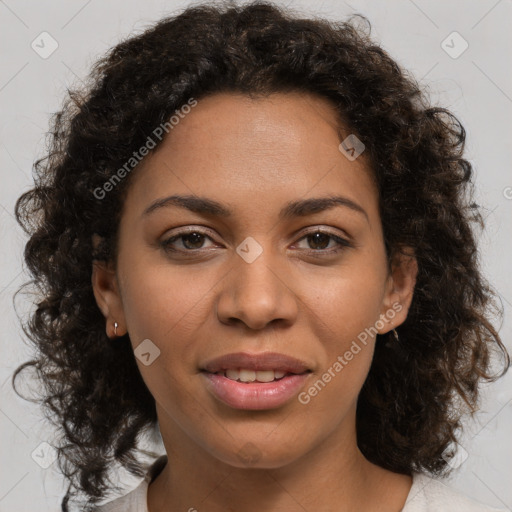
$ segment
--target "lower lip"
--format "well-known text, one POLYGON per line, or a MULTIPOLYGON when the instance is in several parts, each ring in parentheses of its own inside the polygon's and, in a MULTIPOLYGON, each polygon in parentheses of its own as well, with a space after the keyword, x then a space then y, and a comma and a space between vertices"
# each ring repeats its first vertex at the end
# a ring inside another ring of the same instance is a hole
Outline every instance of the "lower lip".
POLYGON ((250 383, 244 383, 229 379, 224 376, 205 372, 201 372, 207 378, 207 388, 216 398, 232 408, 250 410, 259 410, 274 409, 283 405, 296 395, 303 386, 308 374, 308 373, 297 375, 295 374, 286 376, 281 379, 267 383, 254 382, 250 383))

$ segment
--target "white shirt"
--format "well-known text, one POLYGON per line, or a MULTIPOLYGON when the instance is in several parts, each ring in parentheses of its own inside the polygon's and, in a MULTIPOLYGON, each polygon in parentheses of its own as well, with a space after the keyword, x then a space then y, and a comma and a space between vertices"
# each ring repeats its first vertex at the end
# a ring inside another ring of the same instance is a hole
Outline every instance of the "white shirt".
MULTIPOLYGON (((413 483, 404 507, 401 512, 505 512, 505 509, 496 509, 477 502, 452 489, 440 481, 420 473, 412 473, 413 483)), ((136 488, 124 496, 113 500, 97 508, 96 512, 148 512, 147 503, 147 495, 149 483, 156 478, 167 462, 167 455, 161 455, 149 469, 144 479, 136 488)))

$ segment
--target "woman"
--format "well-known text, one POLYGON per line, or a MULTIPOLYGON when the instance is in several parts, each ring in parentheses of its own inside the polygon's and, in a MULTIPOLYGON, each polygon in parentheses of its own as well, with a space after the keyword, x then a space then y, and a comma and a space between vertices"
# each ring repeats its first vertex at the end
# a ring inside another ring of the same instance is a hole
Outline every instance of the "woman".
POLYGON ((464 129, 448 110, 431 107, 415 82, 355 24, 303 19, 265 2, 242 7, 194 6, 117 45, 95 67, 88 90, 75 93, 54 120, 53 144, 47 159, 39 161, 36 187, 18 199, 17 218, 31 235, 24 255, 42 295, 28 329, 40 355, 18 369, 34 366, 44 386, 43 399, 63 433, 58 462, 70 485, 61 505, 65 512, 81 492, 88 503, 81 510, 115 511, 235 510, 481 511, 493 510, 456 493, 432 477, 449 473, 463 414, 476 411, 479 381, 494 379, 489 359, 494 350, 502 351, 505 372, 510 358, 489 319, 494 294, 479 272, 472 222, 482 221, 470 201, 472 167, 463 157, 464 129), (117 463, 144 480, 134 491, 95 509, 114 487, 108 475, 117 463), (149 468, 136 457, 141 435, 153 429, 160 432, 166 451, 149 468))

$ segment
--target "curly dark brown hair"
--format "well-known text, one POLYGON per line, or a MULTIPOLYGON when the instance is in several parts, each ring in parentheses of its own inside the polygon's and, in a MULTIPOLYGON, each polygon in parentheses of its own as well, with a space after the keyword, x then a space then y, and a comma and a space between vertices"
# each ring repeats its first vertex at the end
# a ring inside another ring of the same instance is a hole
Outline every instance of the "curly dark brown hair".
POLYGON ((406 322, 398 328, 399 341, 391 344, 389 335, 378 336, 372 365, 358 400, 357 429, 359 448, 369 461, 398 473, 427 472, 437 475, 449 472, 443 453, 458 439, 463 415, 477 410, 480 379, 494 380, 507 370, 511 360, 492 323, 503 314, 496 295, 480 273, 474 228, 484 222, 473 200, 472 167, 463 156, 465 130, 447 109, 432 106, 416 81, 402 70, 369 35, 369 26, 361 16, 340 22, 304 18, 271 4, 259 2, 243 6, 205 4, 189 8, 118 44, 94 65, 86 86, 70 91, 62 109, 52 117, 48 154, 34 163, 35 187, 19 197, 15 208, 18 221, 30 236, 23 253, 33 280, 29 284, 38 294, 36 307, 23 328, 35 347, 35 358, 18 367, 13 376, 13 387, 20 371, 32 367, 42 388, 37 400, 62 436, 57 451, 60 470, 70 482, 61 509, 67 512, 71 499, 84 492, 89 504, 97 504, 113 486, 108 473, 117 463, 139 478, 147 468, 138 458, 140 435, 157 426, 155 402, 139 373, 128 335, 111 344, 105 332, 105 320, 96 303, 90 282, 93 260, 116 261, 118 227, 125 193, 137 168, 101 199, 97 192, 147 140, 151 133, 192 97, 198 99, 220 92, 238 92, 252 97, 277 92, 302 92, 328 99, 337 110, 342 124, 364 141, 369 166, 378 186, 381 219, 388 259, 406 246, 414 249, 419 268, 413 301, 406 322), (494 374, 493 352, 503 361, 503 371, 494 374), (92 236, 97 233, 104 240, 97 250, 93 249, 92 236))

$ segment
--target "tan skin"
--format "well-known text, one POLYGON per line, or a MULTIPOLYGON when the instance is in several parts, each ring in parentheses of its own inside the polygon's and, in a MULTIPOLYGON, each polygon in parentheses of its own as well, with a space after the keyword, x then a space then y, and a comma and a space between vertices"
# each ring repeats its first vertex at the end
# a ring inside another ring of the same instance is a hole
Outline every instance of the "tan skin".
POLYGON ((374 338, 306 405, 294 399, 275 409, 256 411, 234 410, 207 392, 199 367, 210 359, 233 352, 279 352, 303 359, 312 370, 304 387, 305 391, 348 349, 357 335, 381 319, 378 331, 382 335, 404 322, 413 295, 417 266, 414 257, 396 259, 391 271, 386 257, 376 191, 364 154, 351 163, 340 151, 335 112, 327 100, 297 93, 282 93, 256 99, 225 93, 203 98, 135 172, 126 197, 120 223, 119 256, 115 266, 94 265, 92 280, 97 303, 106 318, 107 334, 113 338, 113 322, 119 323, 118 336, 128 333, 134 348, 148 338, 162 351, 149 367, 136 360, 143 378, 156 402, 159 424, 169 462, 148 488, 149 512, 196 510, 200 511, 288 512, 292 510, 399 512, 411 488, 411 477, 391 472, 369 462, 357 448, 355 418, 357 398, 369 370, 374 346, 374 338), (174 206, 162 207, 145 216, 143 211, 156 200, 175 194, 187 194, 215 199, 233 211, 231 218, 199 213, 174 206), (287 202, 334 195, 346 197, 364 209, 365 214, 344 205, 300 217, 278 219, 278 213, 287 202), (264 252, 249 265, 235 250, 250 235, 260 244, 264 252), (207 234, 198 240, 185 237, 172 242, 173 252, 159 244, 189 226, 207 234), (339 246, 333 238, 310 239, 317 230, 352 241, 350 247, 339 246), (241 459, 239 453, 249 442, 258 455, 252 462, 241 459), (386 314, 395 304, 403 306, 390 320, 386 314))

